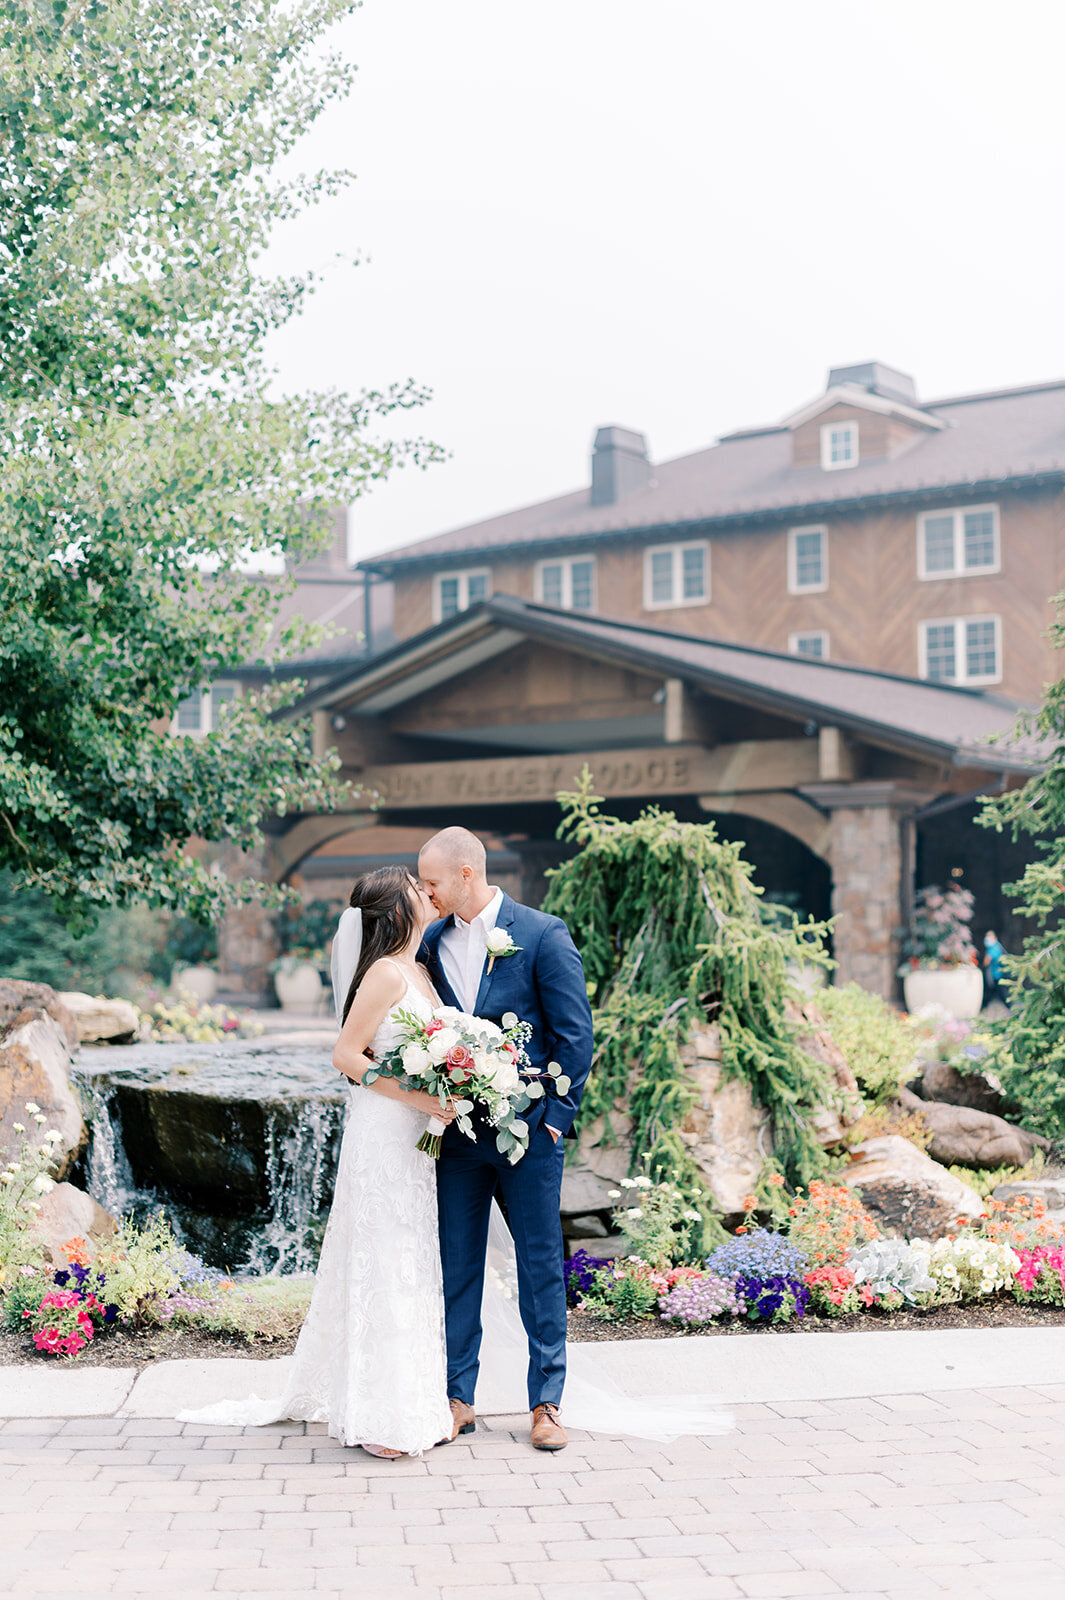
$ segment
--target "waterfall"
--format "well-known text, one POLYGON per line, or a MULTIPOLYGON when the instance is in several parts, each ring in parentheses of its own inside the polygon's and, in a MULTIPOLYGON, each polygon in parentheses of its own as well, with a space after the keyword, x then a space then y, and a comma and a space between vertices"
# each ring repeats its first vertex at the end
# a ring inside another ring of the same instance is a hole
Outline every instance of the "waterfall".
POLYGON ((131 1215, 138 1221, 163 1210, 179 1242, 209 1263, 240 1275, 309 1272, 316 1266, 332 1193, 348 1098, 321 1052, 278 1051, 241 1041, 200 1047, 190 1059, 187 1047, 159 1044, 96 1049, 83 1055, 74 1071, 91 1137, 83 1162, 85 1188, 113 1216, 131 1215))
POLYGON ((266 1126, 266 1180, 268 1199, 268 1218, 258 1233, 243 1270, 251 1273, 314 1271, 321 1242, 323 1203, 332 1193, 344 1117, 344 1106, 321 1100, 301 1101, 295 1121, 278 1106, 269 1111, 266 1126))
POLYGON ((85 1113, 90 1129, 90 1137, 85 1159, 86 1185, 90 1194, 109 1212, 116 1217, 132 1209, 143 1196, 136 1186, 121 1135, 121 1128, 116 1105, 113 1116, 109 1096, 95 1079, 81 1078, 80 1083, 85 1113))

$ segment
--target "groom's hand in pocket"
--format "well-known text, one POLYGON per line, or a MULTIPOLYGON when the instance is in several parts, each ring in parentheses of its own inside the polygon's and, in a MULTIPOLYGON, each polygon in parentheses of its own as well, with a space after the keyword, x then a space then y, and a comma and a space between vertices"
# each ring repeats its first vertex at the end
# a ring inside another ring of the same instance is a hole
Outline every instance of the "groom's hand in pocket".
POLYGON ((557 1143, 561 1136, 559 1132, 545 1123, 544 1125, 546 1130, 552 1139, 553 1143, 557 1143))

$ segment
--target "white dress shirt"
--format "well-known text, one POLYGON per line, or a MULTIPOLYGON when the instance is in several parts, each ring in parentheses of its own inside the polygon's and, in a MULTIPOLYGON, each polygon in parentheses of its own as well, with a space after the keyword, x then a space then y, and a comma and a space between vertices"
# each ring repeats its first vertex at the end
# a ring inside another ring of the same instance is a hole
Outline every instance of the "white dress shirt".
POLYGON ((451 926, 441 936, 439 947, 441 965, 463 1011, 473 1014, 487 955, 487 936, 496 925, 504 896, 501 889, 491 886, 493 890, 492 898, 479 914, 466 923, 456 912, 451 926))

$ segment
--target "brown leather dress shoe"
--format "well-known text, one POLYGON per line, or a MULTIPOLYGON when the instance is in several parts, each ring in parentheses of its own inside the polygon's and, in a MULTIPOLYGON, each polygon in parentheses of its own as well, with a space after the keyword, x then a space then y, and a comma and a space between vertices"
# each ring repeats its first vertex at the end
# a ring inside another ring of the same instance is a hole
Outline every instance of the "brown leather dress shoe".
POLYGON ((568 1442, 568 1436, 558 1417, 558 1407, 552 1403, 543 1403, 532 1409, 531 1441, 534 1447, 541 1450, 556 1451, 565 1448, 568 1442))
POLYGON ((475 1432, 475 1413, 473 1408, 459 1399, 451 1398, 449 1404, 453 1419, 453 1427, 449 1438, 439 1442, 443 1443, 452 1442, 460 1435, 475 1432))

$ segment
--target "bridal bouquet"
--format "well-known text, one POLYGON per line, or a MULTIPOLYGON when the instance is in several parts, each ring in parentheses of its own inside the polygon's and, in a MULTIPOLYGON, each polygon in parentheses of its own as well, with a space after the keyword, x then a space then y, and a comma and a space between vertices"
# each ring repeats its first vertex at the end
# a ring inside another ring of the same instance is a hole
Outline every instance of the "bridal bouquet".
MULTIPOLYGON (((515 1165, 528 1148, 529 1127, 520 1115, 545 1091, 539 1082, 524 1082, 518 1070, 529 1062, 523 1047, 531 1033, 531 1026, 507 1012, 500 1026, 449 1007, 438 1007, 429 1020, 409 1010, 394 1014, 402 1032, 395 1050, 372 1064, 362 1078, 365 1085, 385 1074, 437 1097, 442 1109, 450 1103, 457 1114, 457 1125, 468 1138, 476 1137, 470 1114, 479 1106, 496 1131, 497 1148, 515 1165)), ((416 1147, 438 1159, 446 1124, 433 1117, 416 1147)))

